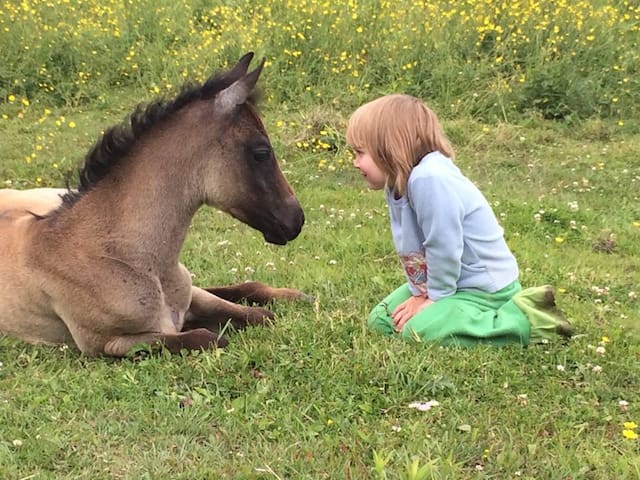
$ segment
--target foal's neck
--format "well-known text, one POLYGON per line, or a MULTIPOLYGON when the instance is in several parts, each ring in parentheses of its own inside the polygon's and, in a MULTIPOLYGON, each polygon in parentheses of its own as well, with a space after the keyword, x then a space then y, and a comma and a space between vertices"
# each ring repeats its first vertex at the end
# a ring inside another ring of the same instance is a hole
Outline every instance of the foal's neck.
POLYGON ((122 244, 128 253, 134 254, 134 250, 142 258, 148 258, 159 269, 172 268, 176 265, 193 216, 202 203, 197 196, 197 190, 192 184, 191 173, 186 161, 181 161, 184 154, 177 142, 168 142, 168 146, 162 149, 157 148, 153 142, 145 142, 131 152, 131 156, 87 193, 86 203, 92 203, 98 218, 104 218, 103 233, 113 242, 122 244))

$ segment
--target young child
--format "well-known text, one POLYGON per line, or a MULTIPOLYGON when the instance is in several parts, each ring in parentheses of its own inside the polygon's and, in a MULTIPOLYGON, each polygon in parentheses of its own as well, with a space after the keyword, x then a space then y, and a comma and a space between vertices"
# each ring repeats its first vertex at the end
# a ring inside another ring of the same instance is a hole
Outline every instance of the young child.
POLYGON ((555 307, 553 292, 550 286, 522 290, 518 280, 518 265, 503 236, 503 232, 487 200, 478 189, 454 164, 454 152, 435 114, 418 99, 408 95, 395 94, 379 98, 358 108, 349 119, 346 141, 356 153, 354 163, 373 190, 384 189, 389 210, 393 240, 408 282, 399 287, 373 309, 368 320, 369 328, 386 334, 447 344, 470 345, 478 343, 506 344, 517 343, 524 345, 553 337, 555 333, 570 337, 572 328, 555 307))

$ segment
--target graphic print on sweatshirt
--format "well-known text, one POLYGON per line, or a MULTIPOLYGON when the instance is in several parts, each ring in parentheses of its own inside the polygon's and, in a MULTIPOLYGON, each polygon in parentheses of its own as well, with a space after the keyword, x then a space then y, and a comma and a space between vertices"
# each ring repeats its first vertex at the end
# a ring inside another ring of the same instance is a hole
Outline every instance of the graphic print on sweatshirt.
POLYGON ((420 252, 411 252, 407 254, 401 254, 399 255, 408 279, 410 283, 424 295, 427 295, 427 266, 424 254, 420 252))

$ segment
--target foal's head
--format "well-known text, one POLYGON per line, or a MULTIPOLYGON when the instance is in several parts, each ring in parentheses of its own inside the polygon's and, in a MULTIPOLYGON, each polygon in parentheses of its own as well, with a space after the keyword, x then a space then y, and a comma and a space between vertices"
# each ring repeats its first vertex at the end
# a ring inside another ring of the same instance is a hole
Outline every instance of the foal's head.
POLYGON ((147 189, 166 196, 172 195, 188 202, 191 209, 205 203, 224 211, 261 232, 269 243, 284 244, 297 237, 304 223, 304 214, 298 201, 279 168, 267 134, 254 104, 254 90, 265 60, 254 71, 246 72, 254 54, 248 52, 229 72, 213 76, 201 85, 185 85, 179 95, 171 101, 158 100, 146 106, 139 106, 131 115, 128 122, 108 129, 90 151, 80 172, 80 184, 77 191, 64 196, 64 207, 72 208, 82 197, 110 177, 111 181, 103 188, 113 188, 135 167, 148 168, 149 183, 156 187, 147 189), (158 168, 153 162, 162 157, 164 168, 158 168))
POLYGON ((298 236, 304 222, 304 215, 300 205, 279 167, 267 133, 254 105, 253 92, 265 61, 248 74, 247 69, 253 55, 249 53, 242 58, 233 69, 223 75, 210 78, 202 87, 205 93, 202 99, 194 104, 193 109, 189 114, 199 119, 197 128, 206 131, 202 133, 192 132, 191 138, 187 140, 194 155, 200 158, 198 181, 204 195, 204 202, 230 214, 239 220, 262 232, 266 241, 278 244, 284 244, 298 236))

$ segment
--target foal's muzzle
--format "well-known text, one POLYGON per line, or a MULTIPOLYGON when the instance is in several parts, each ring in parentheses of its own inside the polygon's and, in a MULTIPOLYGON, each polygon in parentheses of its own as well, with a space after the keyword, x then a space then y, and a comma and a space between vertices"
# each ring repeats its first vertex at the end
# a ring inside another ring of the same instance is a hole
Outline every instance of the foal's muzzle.
POLYGON ((264 228, 260 228, 266 241, 274 244, 283 245, 297 237, 301 230, 305 220, 304 213, 299 202, 295 196, 290 196, 281 206, 273 211, 271 220, 264 228))

